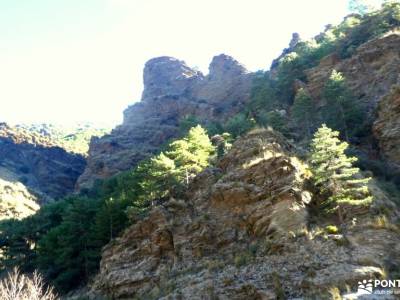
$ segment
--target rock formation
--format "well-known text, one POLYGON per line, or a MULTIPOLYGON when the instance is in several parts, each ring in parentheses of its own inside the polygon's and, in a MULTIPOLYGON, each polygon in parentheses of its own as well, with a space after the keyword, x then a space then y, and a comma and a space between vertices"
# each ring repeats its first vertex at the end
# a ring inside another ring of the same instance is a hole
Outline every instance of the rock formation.
MULTIPOLYGON (((232 58, 225 55, 220 55, 213 58, 207 76, 190 68, 182 61, 169 57, 154 58, 147 62, 144 71, 144 89, 141 101, 125 110, 123 124, 112 131, 110 135, 93 139, 90 147, 87 167, 77 183, 79 188, 90 187, 96 179, 103 179, 134 166, 141 160, 156 152, 163 143, 179 135, 179 123, 185 116, 194 115, 204 122, 224 120, 240 110, 250 97, 253 74, 247 72, 245 68, 232 58)), ((400 55, 398 51, 400 44, 400 34, 393 32, 359 46, 350 58, 341 59, 335 54, 329 55, 321 60, 319 65, 306 71, 307 79, 305 86, 316 101, 317 105, 324 105, 320 100, 324 85, 333 69, 342 72, 355 96, 368 108, 369 122, 373 122, 376 116, 375 112, 381 99, 387 95, 394 86, 399 84, 400 55)), ((375 130, 375 136, 378 140, 384 156, 392 161, 393 154, 386 154, 390 145, 386 146, 387 139, 380 136, 381 131, 375 130)), ((300 39, 295 33, 289 46, 282 55, 294 50, 300 39)), ((399 142, 396 136, 391 135, 392 142, 399 142)), ((276 60, 273 67, 280 63, 276 60)))
MULTIPOLYGON (((235 142, 230 152, 219 162, 218 167, 208 169, 195 178, 189 187, 186 196, 181 199, 172 199, 152 208, 148 216, 126 229, 123 235, 110 243, 103 250, 100 271, 92 287, 92 292, 100 299, 101 295, 119 299, 276 299, 303 297, 321 297, 328 294, 328 288, 348 286, 355 290, 359 279, 382 277, 388 260, 393 264, 399 263, 399 257, 394 255, 400 250, 400 234, 390 228, 375 226, 370 215, 360 211, 353 222, 343 226, 338 234, 329 234, 315 224, 311 226, 307 207, 312 195, 307 189, 308 168, 295 156, 296 149, 278 134, 268 130, 255 130, 235 142)), ((372 214, 383 203, 393 209, 392 213, 396 213, 393 204, 380 192, 375 189, 376 203, 371 209, 372 214)))
MULTIPOLYGON (((400 79, 398 70, 400 69, 400 54, 398 50, 400 46, 400 33, 389 33, 384 36, 370 41, 357 48, 355 52, 350 58, 341 60, 336 54, 329 55, 321 60, 319 65, 306 71, 307 79, 307 84, 304 85, 316 101, 316 106, 324 106, 321 96, 325 83, 334 69, 343 73, 345 77, 349 87, 355 96, 368 109, 368 122, 374 123, 373 129, 374 133, 373 137, 378 141, 380 155, 394 166, 398 166, 400 161, 399 148, 400 143, 399 126, 399 95, 398 91, 400 84, 400 79)), ((364 145, 364 148, 370 148, 372 143, 372 136, 368 136, 368 145, 364 145)))
POLYGON ((374 133, 379 142, 380 147, 383 154, 388 159, 400 168, 400 85, 393 87, 390 93, 381 100, 378 107, 378 116, 374 124, 374 133))
POLYGON ((293 33, 292 36, 291 40, 290 40, 288 48, 285 48, 282 52, 280 56, 272 61, 270 69, 271 69, 274 74, 274 71, 279 64, 281 59, 287 55, 288 54, 292 52, 301 40, 300 35, 297 33, 293 33))
MULTIPOLYGON (((49 138, 41 135, 32 133, 20 128, 14 128, 2 123, 0 127, 0 179, 9 182, 12 186, 17 187, 16 191, 21 195, 26 193, 26 199, 30 201, 34 199, 41 203, 64 196, 69 193, 73 192, 77 178, 82 173, 85 166, 85 160, 82 156, 69 153, 62 149, 49 138)), ((11 194, 3 191, 1 200, 4 200, 3 196, 11 194)), ((7 188, 6 183, 3 188, 7 188)))
POLYGON ((202 121, 224 120, 241 109, 250 96, 251 84, 253 75, 248 73, 245 68, 232 58, 225 55, 220 55, 213 58, 207 76, 190 68, 182 61, 169 57, 160 57, 149 60, 145 66, 143 78, 144 82, 144 89, 141 101, 125 109, 123 123, 106 136, 92 140, 89 152, 88 162, 85 172, 79 179, 78 184, 79 188, 88 187, 97 179, 106 178, 118 172, 132 168, 141 160, 156 152, 161 145, 170 139, 179 136, 179 122, 186 116, 194 115, 202 121))
POLYGON ((377 38, 366 43, 357 48, 354 54, 348 59, 341 60, 335 55, 330 55, 321 60, 320 65, 307 71, 307 86, 309 91, 315 98, 319 98, 323 89, 325 82, 329 77, 333 69, 343 73, 350 88, 356 97, 366 104, 372 113, 373 112, 381 98, 390 92, 391 87, 399 82, 400 54, 398 50, 400 46, 400 33, 390 33, 382 37, 377 38))

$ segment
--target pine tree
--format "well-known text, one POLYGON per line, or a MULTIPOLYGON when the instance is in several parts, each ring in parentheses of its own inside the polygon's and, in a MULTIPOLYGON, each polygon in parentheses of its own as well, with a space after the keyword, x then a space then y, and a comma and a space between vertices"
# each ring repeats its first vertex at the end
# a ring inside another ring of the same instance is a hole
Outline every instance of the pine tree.
POLYGON ((258 72, 255 77, 253 83, 250 100, 248 107, 252 114, 256 116, 262 111, 268 111, 280 108, 281 104, 276 94, 275 82, 271 78, 269 72, 264 73, 262 72, 258 72))
POLYGON ((247 132, 253 128, 255 124, 254 120, 248 118, 245 114, 241 113, 239 113, 228 119, 228 120, 225 126, 226 131, 230 133, 233 137, 237 137, 247 132))
POLYGON ((170 143, 171 151, 167 152, 167 156, 174 160, 176 165, 176 172, 178 181, 187 183, 192 176, 198 173, 208 166, 210 156, 215 150, 205 130, 199 125, 190 129, 188 135, 183 139, 170 143))
POLYGON ((326 103, 322 110, 323 119, 329 127, 333 128, 343 133, 346 141, 349 141, 350 135, 358 130, 363 122, 364 118, 364 113, 359 104, 355 99, 348 87, 347 88, 346 80, 342 73, 333 70, 328 80, 325 85, 323 92, 323 98, 325 99, 326 103))
POLYGON ((260 124, 265 127, 271 126, 269 127, 271 127, 275 130, 280 132, 285 135, 289 135, 289 131, 287 125, 287 119, 284 114, 283 114, 279 111, 276 110, 272 111, 266 112, 260 115, 260 124))
POLYGON ((152 159, 151 157, 148 172, 147 185, 147 189, 151 195, 150 194, 150 198, 153 199, 161 198, 167 195, 175 184, 177 183, 177 173, 175 163, 172 159, 167 156, 162 152, 157 156, 152 159))
POLYGON ((191 128, 201 123, 199 119, 196 116, 192 115, 188 115, 184 117, 179 121, 179 130, 182 135, 186 135, 190 129, 191 128))
POLYGON ((317 121, 316 114, 316 109, 314 108, 314 104, 309 94, 302 88, 297 92, 292 109, 292 114, 293 120, 301 133, 305 135, 306 139, 311 138, 312 132, 317 121))
POLYGON ((338 138, 339 132, 333 131, 324 124, 319 128, 315 134, 311 144, 311 166, 315 185, 318 187, 324 199, 320 204, 323 209, 329 212, 333 211, 337 211, 340 221, 343 221, 343 214, 341 205, 345 204, 352 205, 366 205, 372 201, 367 185, 370 178, 362 178, 359 174, 359 169, 352 165, 358 159, 354 157, 348 157, 345 152, 349 145, 345 142, 341 142, 338 138))
POLYGON ((76 197, 70 204, 66 211, 61 224, 51 229, 39 242, 38 249, 39 259, 39 265, 41 269, 46 270, 46 277, 53 280, 55 285, 62 291, 68 291, 74 286, 88 280, 89 276, 97 270, 100 254, 97 248, 93 243, 91 228, 94 222, 94 218, 98 209, 98 204, 97 200, 76 197))

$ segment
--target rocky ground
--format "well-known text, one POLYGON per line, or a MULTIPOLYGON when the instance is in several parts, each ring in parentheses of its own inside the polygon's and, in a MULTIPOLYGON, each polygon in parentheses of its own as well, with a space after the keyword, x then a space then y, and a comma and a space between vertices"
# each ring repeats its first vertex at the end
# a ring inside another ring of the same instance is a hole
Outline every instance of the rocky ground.
POLYGON ((235 142, 230 152, 214 167, 203 172, 190 184, 186 196, 179 199, 170 199, 164 203, 153 207, 148 216, 127 229, 121 237, 114 240, 103 249, 100 272, 91 285, 91 296, 98 299, 105 295, 117 299, 274 299, 299 298, 331 299, 332 296, 355 291, 358 280, 388 276, 400 268, 400 230, 390 221, 399 214, 393 203, 372 182, 371 189, 375 197, 375 202, 370 208, 358 210, 347 209, 346 222, 335 232, 326 231, 325 226, 335 223, 335 219, 322 218, 309 209, 312 192, 307 185, 309 173, 306 166, 296 155, 296 148, 278 134, 268 130, 255 130, 235 142))

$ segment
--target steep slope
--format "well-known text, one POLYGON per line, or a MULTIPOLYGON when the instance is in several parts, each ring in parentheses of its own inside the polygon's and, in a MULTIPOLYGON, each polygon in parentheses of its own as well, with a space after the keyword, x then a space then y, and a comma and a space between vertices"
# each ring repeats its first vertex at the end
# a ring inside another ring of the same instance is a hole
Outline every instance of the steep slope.
POLYGON ((398 133, 399 126, 398 121, 399 117, 398 92, 400 85, 399 68, 400 70, 400 54, 398 50, 400 46, 400 33, 394 32, 368 42, 360 46, 350 58, 341 60, 334 54, 324 58, 318 66, 307 71, 307 82, 306 87, 313 97, 319 106, 323 105, 321 98, 321 94, 324 84, 333 70, 341 71, 344 74, 353 93, 357 98, 368 110, 368 114, 369 122, 374 123, 373 135, 369 136, 369 140, 363 148, 370 149, 374 142, 373 137, 378 141, 381 158, 386 160, 390 163, 392 168, 399 168, 400 160, 397 145, 400 145, 400 136, 398 133))
POLYGON ((170 139, 179 136, 179 123, 185 117, 194 115, 203 121, 223 120, 242 109, 244 103, 250 98, 251 84, 253 75, 248 73, 245 68, 232 58, 225 55, 220 55, 213 58, 207 76, 190 68, 182 61, 169 57, 161 57, 152 59, 146 63, 143 76, 144 82, 144 89, 141 101, 125 110, 123 123, 106 136, 92 140, 90 147, 87 167, 78 182, 80 188, 85 187, 90 187, 95 180, 105 178, 132 167, 140 161, 158 150, 160 146, 170 139))
MULTIPOLYGON (((26 188, 22 183, 13 181, 5 180, 4 178, 0 178, 0 220, 8 219, 12 218, 21 219, 33 214, 39 209, 38 201, 38 197, 26 188)), ((4 177, 5 171, 1 169, 2 176, 4 177)))
POLYGON ((393 86, 391 90, 381 101, 378 108, 378 116, 373 127, 375 135, 379 141, 382 152, 389 160, 400 168, 400 84, 393 86))
POLYGON ((98 299, 106 295, 115 299, 277 299, 318 296, 320 300, 335 286, 343 293, 348 285, 354 291, 359 280, 384 276, 384 269, 397 269, 399 265, 400 235, 393 227, 377 225, 373 218, 380 207, 390 207, 390 213, 385 218, 398 217, 398 212, 384 194, 373 186, 373 190, 376 200, 372 208, 355 211, 348 208, 348 222, 342 225, 338 234, 329 234, 316 225, 311 225, 307 207, 312 195, 307 189, 308 168, 295 155, 296 149, 277 133, 267 130, 255 130, 235 142, 231 150, 219 163, 218 168, 211 168, 200 174, 188 188, 186 196, 181 199, 170 199, 164 203, 153 207, 148 216, 125 230, 123 235, 106 246, 103 250, 100 271, 93 284, 92 291, 98 299))
POLYGON ((366 139, 361 146, 368 152, 374 152, 370 155, 375 155, 373 147, 374 139, 378 140, 379 148, 377 152, 385 159, 394 166, 399 164, 399 159, 395 145, 400 143, 399 135, 396 134, 398 126, 396 119, 398 108, 396 108, 396 92, 400 85, 400 79, 398 71, 400 67, 400 54, 398 50, 400 46, 400 33, 396 32, 390 32, 383 36, 372 40, 362 45, 356 49, 351 57, 346 59, 340 59, 337 54, 332 54, 325 57, 320 61, 319 65, 306 71, 307 81, 298 86, 305 88, 313 98, 317 107, 320 107, 325 105, 321 95, 325 84, 333 70, 339 71, 345 76, 348 86, 356 98, 363 106, 367 108, 367 116, 368 120, 363 120, 371 124, 375 122, 373 133, 365 132, 366 139))
POLYGON ((42 203, 65 195, 74 191, 75 182, 85 167, 85 160, 82 156, 69 153, 60 147, 49 138, 39 134, 35 134, 20 128, 13 128, 2 122, 0 125, 0 179, 8 182, 13 186, 24 187, 22 190, 18 188, 15 192, 22 193, 28 192, 26 199, 30 201, 34 198, 42 203))
POLYGON ((393 85, 399 84, 399 80, 400 54, 398 50, 400 43, 400 33, 388 33, 387 35, 377 38, 366 43, 357 48, 352 56, 347 59, 340 59, 337 55, 333 54, 326 57, 322 60, 318 66, 307 71, 307 86, 311 94, 316 98, 320 98, 325 82, 329 77, 333 69, 343 73, 351 90, 358 99, 366 104, 371 112, 373 112, 381 98, 387 94, 393 85))

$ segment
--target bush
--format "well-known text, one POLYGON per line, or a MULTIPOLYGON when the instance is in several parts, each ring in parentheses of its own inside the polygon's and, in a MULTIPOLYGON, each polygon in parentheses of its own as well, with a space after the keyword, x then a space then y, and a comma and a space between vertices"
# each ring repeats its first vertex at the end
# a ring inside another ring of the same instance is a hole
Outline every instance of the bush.
POLYGON ((255 121, 250 119, 245 115, 241 113, 239 113, 233 117, 228 120, 225 126, 226 131, 230 133, 235 138, 247 132, 254 127, 255 123, 255 121))
POLYGON ((238 268, 247 264, 251 261, 252 257, 252 256, 249 252, 245 252, 241 254, 237 254, 239 255, 235 256, 234 261, 235 266, 238 268))
POLYGON ((338 230, 337 226, 333 225, 329 225, 325 227, 325 231, 329 234, 337 234, 339 232, 339 228, 338 230))

